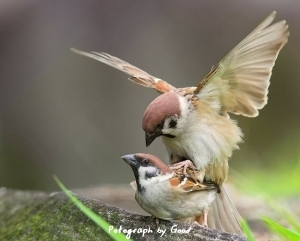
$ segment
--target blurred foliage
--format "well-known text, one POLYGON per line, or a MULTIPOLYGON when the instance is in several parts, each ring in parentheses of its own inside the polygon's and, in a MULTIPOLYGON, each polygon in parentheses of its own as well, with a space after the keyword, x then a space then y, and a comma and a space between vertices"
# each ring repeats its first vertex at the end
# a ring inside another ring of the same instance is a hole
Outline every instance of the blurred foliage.
MULTIPOLYGON (((273 212, 272 218, 265 217, 261 217, 266 226, 273 235, 280 236, 280 240, 293 241, 300 240, 300 219, 290 209, 286 207, 286 203, 290 200, 296 199, 298 201, 300 190, 299 178, 300 168, 300 152, 298 149, 296 154, 292 155, 289 151, 291 147, 286 144, 282 144, 282 147, 274 148, 274 152, 280 153, 280 155, 269 154, 267 158, 271 158, 268 163, 274 162, 274 165, 267 167, 269 168, 250 165, 246 169, 245 167, 243 174, 233 170, 231 170, 231 174, 236 178, 232 179, 241 192, 249 194, 254 198, 260 198, 273 212), (284 222, 284 226, 278 222, 273 220, 274 218, 284 222), (289 153, 286 155, 283 153, 289 153)), ((247 223, 244 221, 242 224, 244 230, 249 240, 255 240, 247 223)))
POLYGON ((117 241, 125 241, 129 240, 130 241, 132 240, 128 238, 128 240, 126 237, 123 233, 116 232, 109 232, 110 228, 112 225, 107 222, 98 215, 91 210, 81 202, 73 195, 72 195, 71 191, 67 190, 66 188, 60 180, 55 176, 54 175, 54 179, 58 185, 62 190, 78 208, 87 216, 92 220, 102 229, 113 239, 117 241))
POLYGON ((285 241, 300 241, 300 234, 284 227, 270 219, 265 217, 261 218, 263 219, 269 229, 274 232, 274 234, 281 236, 285 241))
POLYGON ((242 228, 246 237, 247 237, 248 241, 255 241, 254 235, 253 234, 248 224, 245 220, 242 220, 241 223, 242 228))
MULTIPOLYGON (((276 236, 280 236, 280 240, 283 241, 300 241, 300 234, 284 227, 270 219, 266 217, 262 217, 262 219, 267 226, 270 231, 276 236)), ((245 220, 242 220, 241 225, 246 237, 247 237, 248 241, 254 241, 256 240, 248 224, 245 220)))
POLYGON ((299 144, 290 140, 284 140, 272 149, 273 150, 263 157, 258 166, 254 164, 249 160, 244 160, 245 165, 242 169, 242 172, 231 169, 230 172, 235 178, 232 180, 239 180, 235 184, 244 192, 251 194, 260 195, 266 197, 278 197, 299 196, 300 190, 299 176, 300 170, 300 150, 294 146, 299 144))

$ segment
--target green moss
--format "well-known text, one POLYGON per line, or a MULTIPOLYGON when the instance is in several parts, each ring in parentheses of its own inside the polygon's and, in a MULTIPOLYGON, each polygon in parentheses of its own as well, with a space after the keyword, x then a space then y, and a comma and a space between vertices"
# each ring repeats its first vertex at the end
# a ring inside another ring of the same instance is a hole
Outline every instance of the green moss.
POLYGON ((110 219, 114 222, 117 223, 119 219, 119 214, 116 212, 112 211, 110 215, 110 219))
POLYGON ((106 234, 87 217, 82 212, 78 211, 77 207, 69 201, 67 197, 57 199, 55 196, 45 199, 47 197, 37 193, 31 193, 31 197, 29 198, 23 196, 21 203, 20 200, 21 196, 13 195, 13 200, 1 199, 0 204, 1 208, 0 213, 1 217, 0 228, 0 241, 16 240, 20 241, 35 240, 62 240, 66 241, 83 240, 111 240, 106 234))

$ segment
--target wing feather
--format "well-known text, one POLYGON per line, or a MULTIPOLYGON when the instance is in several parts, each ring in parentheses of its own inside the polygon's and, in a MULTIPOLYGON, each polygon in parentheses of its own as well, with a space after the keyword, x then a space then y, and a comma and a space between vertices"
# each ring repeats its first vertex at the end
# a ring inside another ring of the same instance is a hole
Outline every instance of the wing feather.
POLYGON ((216 66, 212 70, 199 84, 196 91, 197 96, 203 100, 208 99, 216 106, 212 99, 219 102, 219 110, 221 109, 235 114, 239 114, 250 117, 254 117, 258 115, 258 110, 264 107, 267 102, 268 87, 269 87, 272 70, 279 52, 286 42, 289 35, 288 28, 285 21, 281 21, 270 25, 275 18, 276 12, 274 11, 260 24, 241 42, 216 66))
POLYGON ((186 174, 184 174, 183 168, 177 169, 169 180, 171 186, 178 187, 181 191, 186 192, 203 191, 216 189, 218 188, 217 184, 216 184, 212 182, 200 182, 198 179, 198 175, 199 171, 197 169, 188 167, 186 170, 186 174))
POLYGON ((95 59, 96 60, 106 64, 119 70, 122 71, 131 76, 129 79, 133 82, 142 86, 156 89, 158 92, 163 93, 168 92, 176 88, 169 84, 167 82, 155 77, 140 69, 118 58, 113 56, 106 53, 102 53, 92 52, 90 53, 75 49, 76 48, 71 48, 72 51, 80 55, 95 59))

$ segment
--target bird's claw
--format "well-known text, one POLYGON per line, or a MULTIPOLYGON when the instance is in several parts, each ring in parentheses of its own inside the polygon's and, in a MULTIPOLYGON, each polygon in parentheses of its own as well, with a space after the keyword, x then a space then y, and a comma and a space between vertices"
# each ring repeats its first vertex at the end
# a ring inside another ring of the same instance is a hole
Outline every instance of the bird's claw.
POLYGON ((183 174, 185 175, 187 174, 186 171, 189 166, 191 169, 195 169, 194 164, 189 160, 184 160, 186 161, 182 161, 171 165, 170 168, 170 169, 175 170, 179 169, 183 167, 183 174))
POLYGON ((206 228, 208 227, 207 223, 207 219, 208 213, 206 210, 201 216, 201 220, 200 218, 199 222, 195 221, 193 223, 193 225, 196 225, 201 226, 206 228), (198 224, 194 224, 195 222, 198 224))

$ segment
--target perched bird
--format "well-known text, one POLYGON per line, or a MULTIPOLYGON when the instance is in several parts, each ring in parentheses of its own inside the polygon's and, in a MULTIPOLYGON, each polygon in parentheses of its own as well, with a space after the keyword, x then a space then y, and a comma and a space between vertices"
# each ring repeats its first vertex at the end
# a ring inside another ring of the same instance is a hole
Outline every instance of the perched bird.
POLYGON ((199 224, 203 226, 207 226, 207 213, 211 204, 214 200, 218 189, 217 185, 211 182, 200 183, 197 177, 197 169, 188 167, 184 175, 183 167, 179 168, 174 171, 161 161, 158 157, 148 154, 137 153, 123 156, 122 159, 131 166, 136 180, 136 188, 135 198, 139 205, 147 212, 159 219, 170 220, 177 220, 195 215, 203 215, 203 219, 199 221, 199 224))
MULTIPOLYGON (((130 80, 143 86, 153 88, 162 94, 149 104, 143 116, 142 124, 146 137, 146 145, 148 146, 160 135, 169 154, 169 161, 173 168, 180 168, 188 165, 184 160, 191 160, 199 171, 198 175, 199 180, 213 181, 220 185, 221 192, 212 208, 215 212, 210 212, 208 219, 214 213, 212 220, 218 218, 222 220, 226 214, 221 214, 224 205, 224 201, 229 199, 222 186, 228 175, 228 160, 234 150, 242 140, 242 133, 236 122, 230 118, 229 113, 251 117, 257 117, 259 109, 263 108, 266 104, 272 69, 279 52, 287 41, 289 35, 288 28, 284 20, 271 25, 277 12, 273 12, 264 20, 241 42, 234 48, 216 65, 212 69, 196 87, 176 88, 165 81, 155 77, 122 60, 105 53, 88 53, 75 49, 71 49, 77 53, 95 59, 120 70, 130 75, 130 80)), ((211 227, 231 232, 239 232, 239 225, 235 225, 236 228, 228 228, 213 226, 211 227)), ((231 209, 229 213, 235 216, 237 212, 231 209)))

